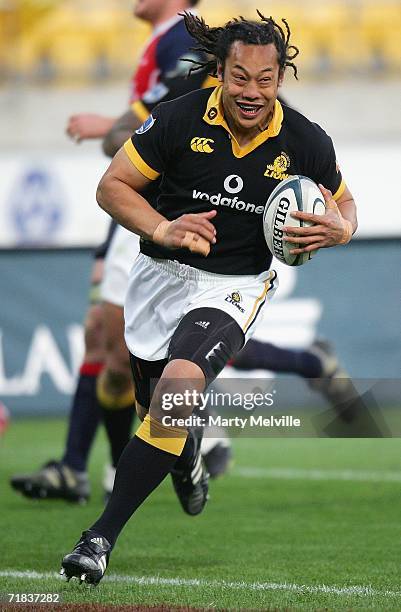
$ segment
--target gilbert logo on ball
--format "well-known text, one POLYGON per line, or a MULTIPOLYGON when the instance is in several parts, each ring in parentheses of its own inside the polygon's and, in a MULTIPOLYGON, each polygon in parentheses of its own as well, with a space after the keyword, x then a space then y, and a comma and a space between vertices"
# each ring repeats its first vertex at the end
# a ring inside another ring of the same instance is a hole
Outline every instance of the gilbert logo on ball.
POLYGON ((321 215, 325 214, 326 208, 324 199, 317 185, 309 178, 299 175, 294 175, 279 184, 274 190, 266 203, 263 218, 263 228, 267 245, 272 254, 283 263, 290 266, 297 266, 308 262, 316 251, 294 255, 289 251, 296 248, 296 244, 285 242, 283 227, 287 226, 294 227, 310 227, 312 223, 291 217, 292 212, 299 211, 321 215))

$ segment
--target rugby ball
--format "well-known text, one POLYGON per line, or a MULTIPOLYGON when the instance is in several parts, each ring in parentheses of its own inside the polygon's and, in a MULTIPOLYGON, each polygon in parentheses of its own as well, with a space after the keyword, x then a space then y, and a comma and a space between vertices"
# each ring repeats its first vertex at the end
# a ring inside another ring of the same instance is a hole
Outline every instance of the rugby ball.
POLYGON ((296 244, 285 242, 283 228, 284 226, 301 227, 310 227, 312 223, 293 218, 290 213, 297 211, 323 215, 326 211, 324 198, 318 186, 309 178, 299 175, 294 175, 283 181, 272 192, 265 206, 263 221, 264 234, 268 248, 277 259, 289 266, 299 266, 310 260, 316 251, 299 254, 290 254, 290 250, 296 248, 296 244))

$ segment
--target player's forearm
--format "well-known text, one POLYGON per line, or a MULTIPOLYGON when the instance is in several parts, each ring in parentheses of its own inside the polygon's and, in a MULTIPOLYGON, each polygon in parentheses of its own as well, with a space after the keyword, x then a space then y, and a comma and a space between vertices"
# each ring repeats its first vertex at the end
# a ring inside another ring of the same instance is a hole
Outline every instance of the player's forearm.
POLYGON ((116 220, 121 225, 127 229, 147 239, 151 240, 158 225, 166 219, 156 211, 139 193, 135 191, 128 185, 117 178, 108 176, 102 179, 97 190, 97 200, 100 207, 116 220))
POLYGON ((102 144, 103 151, 108 157, 112 158, 126 141, 129 139, 132 134, 132 131, 125 129, 116 129, 112 128, 105 137, 102 144))
POLYGON ((101 115, 88 113, 81 113, 71 116, 69 119, 66 130, 68 135, 78 143, 90 139, 94 139, 103 138, 111 128, 115 121, 115 119, 101 115))
POLYGON ((102 138, 106 135, 113 125, 115 121, 115 118, 109 117, 103 117, 101 116, 97 122, 93 125, 92 129, 92 133, 87 138, 102 138))
POLYGON ((354 234, 358 226, 357 217, 356 206, 352 197, 348 199, 337 203, 338 207, 340 213, 343 218, 351 223, 352 229, 352 234, 354 234))
POLYGON ((135 130, 141 125, 141 121, 132 110, 130 110, 116 120, 111 128, 104 137, 102 145, 104 153, 109 157, 113 157, 117 152, 130 137, 135 130))

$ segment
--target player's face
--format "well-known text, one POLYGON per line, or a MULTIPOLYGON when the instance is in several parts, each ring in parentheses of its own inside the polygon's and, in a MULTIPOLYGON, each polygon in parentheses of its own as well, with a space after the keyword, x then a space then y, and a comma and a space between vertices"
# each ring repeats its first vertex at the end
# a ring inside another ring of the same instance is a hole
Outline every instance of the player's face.
POLYGON ((263 45, 246 45, 238 40, 232 46, 225 63, 224 71, 219 67, 219 79, 223 85, 223 92, 222 97, 225 115, 231 127, 241 132, 247 131, 256 132, 266 129, 272 114, 279 87, 283 79, 283 75, 280 71, 276 49, 273 44, 263 45))
POLYGON ((137 0, 134 5, 134 16, 147 21, 152 22, 158 19, 159 15, 164 8, 165 0, 137 0))

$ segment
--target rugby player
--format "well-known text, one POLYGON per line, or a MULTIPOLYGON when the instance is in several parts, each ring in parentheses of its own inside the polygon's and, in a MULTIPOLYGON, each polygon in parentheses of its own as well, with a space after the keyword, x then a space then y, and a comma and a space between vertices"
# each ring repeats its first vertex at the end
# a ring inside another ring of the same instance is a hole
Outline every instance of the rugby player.
MULTIPOLYGON (((130 439, 133 417, 133 392, 127 352, 123 336, 123 313, 122 309, 129 272, 139 248, 137 236, 112 223, 106 240, 96 251, 92 275, 91 304, 85 320, 85 354, 71 411, 65 451, 62 460, 51 460, 36 472, 12 476, 11 485, 29 498, 59 498, 81 502, 89 498, 90 488, 86 466, 100 417, 105 425, 110 445, 112 465, 106 467, 104 482, 106 500, 112 489, 116 466, 122 451, 130 439)), ((204 70, 194 74, 189 78, 183 78, 183 62, 177 63, 170 71, 171 59, 179 56, 191 40, 176 15, 177 4, 160 0, 140 0, 135 7, 135 15, 153 24, 154 32, 143 53, 139 69, 133 79, 130 108, 118 119, 87 113, 73 115, 68 122, 67 132, 77 143, 88 139, 103 138, 103 150, 111 157, 160 100, 167 100, 181 95, 194 88, 205 87, 210 80, 204 70)), ((301 352, 250 341, 232 365, 240 369, 266 368, 271 370, 297 373, 310 380, 320 378, 314 385, 333 404, 342 403, 351 382, 326 343, 301 352)), ((226 470, 231 458, 230 442, 220 429, 204 437, 201 448, 211 477, 219 476, 226 470)), ((196 57, 193 52, 185 51, 185 57, 196 57)), ((181 8, 197 4, 184 2, 181 8)))
POLYGON ((196 439, 181 421, 193 413, 195 393, 201 393, 252 335, 261 310, 274 293, 278 281, 263 236, 262 215, 266 198, 285 176, 273 176, 266 170, 278 156, 284 155, 291 173, 307 175, 320 185, 328 210, 322 217, 299 212, 293 214, 314 224, 294 231, 297 236, 286 238, 295 245, 292 252, 299 253, 344 244, 350 240, 357 224, 355 204, 337 166, 332 141, 320 127, 276 99, 287 65, 297 72, 293 60, 299 51, 290 44, 290 29, 285 21, 283 27, 259 13, 260 21, 234 20, 219 28, 211 28, 194 15, 185 14, 185 22, 189 32, 212 59, 201 65, 217 75, 221 85, 213 89, 199 90, 160 105, 116 155, 98 188, 98 203, 123 226, 141 236, 141 252, 131 272, 125 306, 125 335, 131 358, 138 409, 143 422, 121 455, 111 498, 99 519, 83 534, 71 553, 63 557, 61 573, 96 585, 102 578, 117 537, 133 513, 172 470, 180 469, 196 475, 197 491, 191 490, 188 501, 200 513, 207 500, 207 488, 196 439), (161 192, 155 209, 142 195, 151 182, 161 177, 161 192), (166 394, 173 400, 167 425, 163 405, 166 394), (186 393, 186 402, 178 401, 182 393, 186 393))

